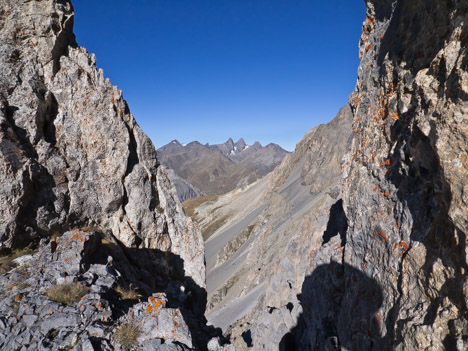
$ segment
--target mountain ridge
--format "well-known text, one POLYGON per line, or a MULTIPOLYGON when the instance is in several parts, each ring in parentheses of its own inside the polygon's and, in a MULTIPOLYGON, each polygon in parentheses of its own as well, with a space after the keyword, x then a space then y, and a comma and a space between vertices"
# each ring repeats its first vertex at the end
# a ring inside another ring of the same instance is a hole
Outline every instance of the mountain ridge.
MULTIPOLYGON (((216 195, 247 185, 269 173, 289 153, 278 145, 273 143, 263 146, 257 141, 250 145, 246 144, 242 137, 236 143, 230 137, 224 144, 203 144, 197 141, 182 144, 178 140, 174 140, 161 147, 157 151, 162 164, 167 168, 174 170, 175 174, 203 193, 209 195, 216 195)), ((189 199, 184 196, 184 200, 189 199)))

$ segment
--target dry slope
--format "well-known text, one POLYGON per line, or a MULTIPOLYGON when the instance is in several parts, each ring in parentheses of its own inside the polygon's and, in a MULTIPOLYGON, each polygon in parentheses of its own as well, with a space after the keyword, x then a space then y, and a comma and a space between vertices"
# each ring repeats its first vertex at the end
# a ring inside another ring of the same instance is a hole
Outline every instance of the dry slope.
MULTIPOLYGON (((326 230, 331 207, 337 209, 336 219, 342 212, 340 196, 341 162, 351 138, 351 109, 345 105, 332 122, 316 127, 306 134, 296 147, 271 174, 243 190, 239 190, 223 195, 216 200, 202 205, 195 210, 195 215, 200 218, 202 231, 207 230, 212 223, 221 220, 222 225, 206 242, 207 284, 209 299, 208 320, 225 330, 235 321, 244 317, 244 328, 235 328, 231 332, 239 350, 246 346, 239 334, 252 332, 247 324, 253 321, 249 318, 259 311, 283 308, 289 314, 286 304, 298 311, 299 302, 296 295, 300 290, 300 286, 309 267, 302 263, 312 249, 320 246, 323 240, 323 234, 326 230), (271 277, 276 275, 278 280, 272 282, 271 277)), ((280 339, 293 324, 293 318, 289 317, 290 323, 285 325, 282 319, 275 316, 274 321, 268 327, 280 337, 275 344, 265 345, 266 349, 275 349, 280 339)), ((337 223, 337 227, 344 227, 345 223, 337 223)))

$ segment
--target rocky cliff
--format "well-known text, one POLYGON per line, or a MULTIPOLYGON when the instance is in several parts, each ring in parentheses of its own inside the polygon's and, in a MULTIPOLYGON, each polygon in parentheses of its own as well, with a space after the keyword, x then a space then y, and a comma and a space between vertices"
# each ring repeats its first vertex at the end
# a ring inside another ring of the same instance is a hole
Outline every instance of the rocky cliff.
POLYGON ((186 270, 201 287, 204 283, 203 260, 203 244, 195 225, 184 216, 169 180, 160 166, 152 143, 136 123, 120 91, 112 86, 101 70, 96 70, 95 57, 76 45, 73 30, 73 8, 69 1, 5 1, 1 7, 0 89, 1 147, 1 182, 8 185, 1 188, 1 205, 0 242, 2 246, 15 247, 42 236, 65 231, 71 228, 90 226, 112 231, 113 235, 127 246, 154 248, 180 255, 186 264, 186 270))
MULTIPOLYGON (((353 143, 344 168, 344 204, 349 226, 341 269, 343 288, 339 311, 327 323, 336 327, 334 334, 343 348, 354 349, 372 348, 382 350, 465 350, 468 346, 468 317, 467 304, 468 288, 467 261, 468 205, 467 188, 468 122, 468 5, 466 1, 366 1, 367 12, 360 43, 361 61, 356 89, 350 99, 353 109, 353 143)), ((323 315, 315 313, 312 328, 321 327, 325 332, 323 315)))
MULTIPOLYGON (((202 331, 205 293, 204 245, 197 225, 184 215, 171 181, 157 159, 155 148, 136 123, 120 91, 96 68, 95 57, 77 45, 73 31, 74 12, 70 1, 49 0, 39 1, 20 0, 0 2, 0 183, 0 246, 3 256, 20 247, 40 248, 31 265, 22 261, 7 268, 18 266, 1 278, 2 314, 0 320, 0 348, 7 350, 34 344, 45 337, 55 338, 59 333, 63 341, 73 331, 60 328, 62 322, 47 322, 49 314, 61 313, 71 321, 81 316, 70 344, 75 350, 88 349, 84 342, 92 336, 84 330, 102 317, 87 311, 86 303, 62 309, 56 306, 46 311, 40 309, 47 286, 73 282, 93 293, 83 296, 110 310, 105 327, 91 342, 107 350, 118 345, 106 346, 108 333, 119 324, 115 308, 122 302, 114 303, 109 293, 119 282, 133 287, 141 298, 155 300, 155 294, 164 299, 171 299, 170 290, 181 285, 185 295, 190 296, 190 306, 176 306, 177 294, 167 304, 179 309, 169 313, 191 312, 194 325, 201 322, 196 330, 202 331), (18 274, 32 278, 15 294, 10 293, 18 274), (106 250, 101 245, 101 237, 118 251, 106 250), (7 308, 24 299, 26 307, 7 308), (108 268, 113 262, 121 262, 117 270, 108 268), (68 252, 68 245, 76 241, 76 249, 68 252), (76 232, 61 239, 61 235, 72 230, 76 232), (106 251, 109 257, 100 257, 106 251)), ((198 341, 181 329, 184 339, 159 336, 159 342, 177 341, 189 348, 198 341)), ((53 342, 42 342, 40 349, 56 349, 53 342)), ((178 332, 178 320, 174 319, 172 330, 178 332)), ((166 350, 179 348, 167 345, 160 348, 166 350)))
MULTIPOLYGON (((241 318, 228 329, 238 349, 323 350, 466 350, 468 346, 468 281, 467 266, 468 200, 467 196, 468 102, 468 5, 466 1, 388 0, 366 0, 367 9, 359 49, 361 60, 355 92, 349 97, 352 110, 352 142, 342 161, 340 180, 333 188, 344 197, 334 202, 326 202, 298 223, 298 216, 292 216, 295 227, 282 220, 284 242, 267 235, 258 240, 261 234, 272 232, 267 229, 274 216, 251 220, 271 205, 263 193, 278 186, 292 190, 292 183, 282 181, 291 173, 286 161, 274 171, 272 177, 285 173, 275 182, 254 185, 249 191, 258 191, 241 209, 258 210, 253 217, 245 217, 248 223, 242 239, 228 240, 216 252, 213 265, 231 260, 230 264, 247 259, 254 269, 216 286, 217 292, 213 292, 208 278, 211 304, 210 320, 225 328, 235 319, 241 318), (244 307, 243 315, 216 314, 216 309, 232 310, 236 305, 244 307), (228 256, 244 244, 239 256, 228 256), (230 300, 238 294, 242 303, 230 300)), ((303 163, 302 184, 309 184, 310 191, 322 191, 335 182, 316 158, 303 163)), ((230 222, 236 215, 230 214, 225 225, 207 241, 208 276, 213 275, 210 263, 210 245, 221 233, 232 235, 241 219, 230 222)), ((288 195, 284 200, 283 214, 296 205, 294 197, 288 195)), ((336 142, 331 140, 309 141, 311 145, 336 142)), ((200 213, 219 204, 200 206, 200 213)), ((224 208, 206 214, 210 219, 224 208)))

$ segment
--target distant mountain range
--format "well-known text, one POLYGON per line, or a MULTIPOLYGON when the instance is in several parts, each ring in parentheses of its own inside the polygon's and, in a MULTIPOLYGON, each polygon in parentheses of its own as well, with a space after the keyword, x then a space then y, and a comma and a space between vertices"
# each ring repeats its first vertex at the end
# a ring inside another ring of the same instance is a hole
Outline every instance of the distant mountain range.
POLYGON ((273 142, 263 147, 258 141, 251 145, 246 144, 242 138, 235 142, 230 138, 225 143, 212 145, 208 144, 204 145, 197 141, 182 145, 179 141, 174 140, 158 149, 158 157, 163 166, 174 171, 176 176, 174 180, 181 201, 196 197, 202 194, 211 195, 222 194, 232 190, 249 184, 271 172, 283 159, 289 152, 273 142))

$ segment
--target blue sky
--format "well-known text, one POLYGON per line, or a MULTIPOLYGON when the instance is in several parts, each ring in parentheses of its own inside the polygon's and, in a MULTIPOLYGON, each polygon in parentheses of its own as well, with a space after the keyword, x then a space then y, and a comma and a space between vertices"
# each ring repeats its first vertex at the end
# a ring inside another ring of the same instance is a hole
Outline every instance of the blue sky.
POLYGON ((98 66, 104 69, 105 76, 122 90, 138 123, 158 148, 174 139, 184 142, 221 143, 231 137, 235 140, 242 137, 250 144, 257 140, 263 144, 274 142, 291 151, 308 130, 317 125, 331 120, 346 102, 356 83, 358 60, 358 44, 362 22, 365 16, 363 0, 163 0, 79 0, 74 2, 75 12, 75 33, 79 44, 96 54, 98 66))

